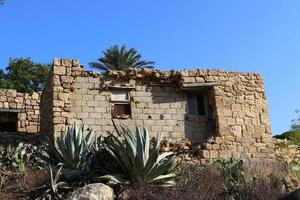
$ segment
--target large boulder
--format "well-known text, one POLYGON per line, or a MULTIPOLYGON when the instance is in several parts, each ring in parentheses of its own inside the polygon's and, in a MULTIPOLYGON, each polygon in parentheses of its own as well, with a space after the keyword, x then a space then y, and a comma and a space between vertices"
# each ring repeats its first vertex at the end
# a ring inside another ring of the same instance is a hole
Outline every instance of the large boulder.
POLYGON ((106 185, 101 183, 93 183, 95 184, 90 184, 83 187, 79 189, 74 191, 69 197, 68 200, 114 200, 114 193, 113 189, 106 185))
POLYGON ((300 189, 298 189, 290 193, 284 197, 279 200, 300 200, 300 189))

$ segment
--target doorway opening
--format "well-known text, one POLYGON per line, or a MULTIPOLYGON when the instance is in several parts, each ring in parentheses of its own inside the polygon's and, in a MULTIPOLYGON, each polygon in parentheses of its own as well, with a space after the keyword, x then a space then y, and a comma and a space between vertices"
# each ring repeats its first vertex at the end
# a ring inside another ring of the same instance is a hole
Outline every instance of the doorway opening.
POLYGON ((0 112, 0 132, 17 132, 18 118, 18 113, 16 112, 0 112))

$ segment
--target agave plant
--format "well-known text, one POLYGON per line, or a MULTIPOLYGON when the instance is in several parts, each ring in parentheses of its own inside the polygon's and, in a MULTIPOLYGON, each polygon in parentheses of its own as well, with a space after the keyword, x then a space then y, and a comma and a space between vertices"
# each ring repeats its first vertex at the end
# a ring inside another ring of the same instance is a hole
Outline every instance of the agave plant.
POLYGON ((51 149, 50 147, 49 157, 54 157, 60 162, 64 164, 67 168, 72 169, 83 169, 88 153, 92 151, 96 148, 96 141, 93 132, 91 128, 88 133, 84 137, 84 131, 83 127, 78 127, 74 124, 69 126, 66 134, 62 134, 56 138, 56 141, 58 149, 54 146, 56 145, 50 143, 51 149))
POLYGON ((29 192, 30 199, 44 200, 49 199, 63 199, 63 195, 64 193, 72 190, 73 188, 66 182, 61 181, 62 169, 63 165, 60 164, 55 174, 54 171, 51 167, 51 165, 49 165, 49 171, 50 177, 49 182, 39 187, 31 189, 29 192))
POLYGON ((147 129, 136 126, 135 132, 128 128, 122 127, 122 138, 119 138, 111 134, 106 142, 107 145, 106 150, 113 160, 117 163, 121 170, 119 174, 113 173, 102 177, 108 179, 109 179, 117 183, 128 182, 132 184, 145 183, 157 184, 167 186, 175 185, 175 178, 177 175, 174 170, 178 164, 178 159, 175 153, 171 152, 159 153, 161 137, 160 133, 154 142, 151 149, 149 133, 147 129))

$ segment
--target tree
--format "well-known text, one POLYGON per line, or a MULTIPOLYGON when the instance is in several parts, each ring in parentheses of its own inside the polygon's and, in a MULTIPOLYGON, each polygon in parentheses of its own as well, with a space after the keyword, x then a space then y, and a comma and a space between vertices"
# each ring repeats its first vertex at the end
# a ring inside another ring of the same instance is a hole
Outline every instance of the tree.
MULTIPOLYGON (((291 130, 293 131, 300 130, 300 116, 297 116, 296 118, 292 120, 291 130)), ((295 113, 298 115, 300 114, 300 110, 298 109, 294 111, 296 112, 295 113)))
POLYGON ((137 53, 137 51, 133 48, 132 48, 127 51, 125 45, 122 45, 120 49, 117 45, 115 45, 106 50, 102 52, 104 55, 95 62, 91 62, 88 64, 92 67, 97 68, 103 70, 127 70, 130 68, 153 68, 153 66, 155 62, 151 61, 147 61, 141 60, 141 55, 137 53))
POLYGON ((0 88, 16 89, 17 91, 22 92, 29 92, 38 91, 42 90, 45 82, 46 82, 50 65, 49 64, 45 64, 35 63, 29 58, 17 58, 13 59, 10 59, 9 62, 8 67, 6 67, 6 74, 2 69, 0 72, 0 88))

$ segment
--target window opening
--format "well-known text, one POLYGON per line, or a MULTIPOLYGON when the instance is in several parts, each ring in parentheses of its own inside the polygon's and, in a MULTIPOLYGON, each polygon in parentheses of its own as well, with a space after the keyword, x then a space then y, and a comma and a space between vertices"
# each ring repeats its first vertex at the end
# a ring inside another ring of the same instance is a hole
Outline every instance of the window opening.
POLYGON ((129 118, 131 115, 131 109, 129 92, 126 90, 112 90, 111 93, 112 112, 113 117, 116 118, 129 118))
POLYGON ((207 115, 207 103, 206 96, 203 94, 188 94, 188 110, 190 115, 198 115, 203 116, 207 115))

